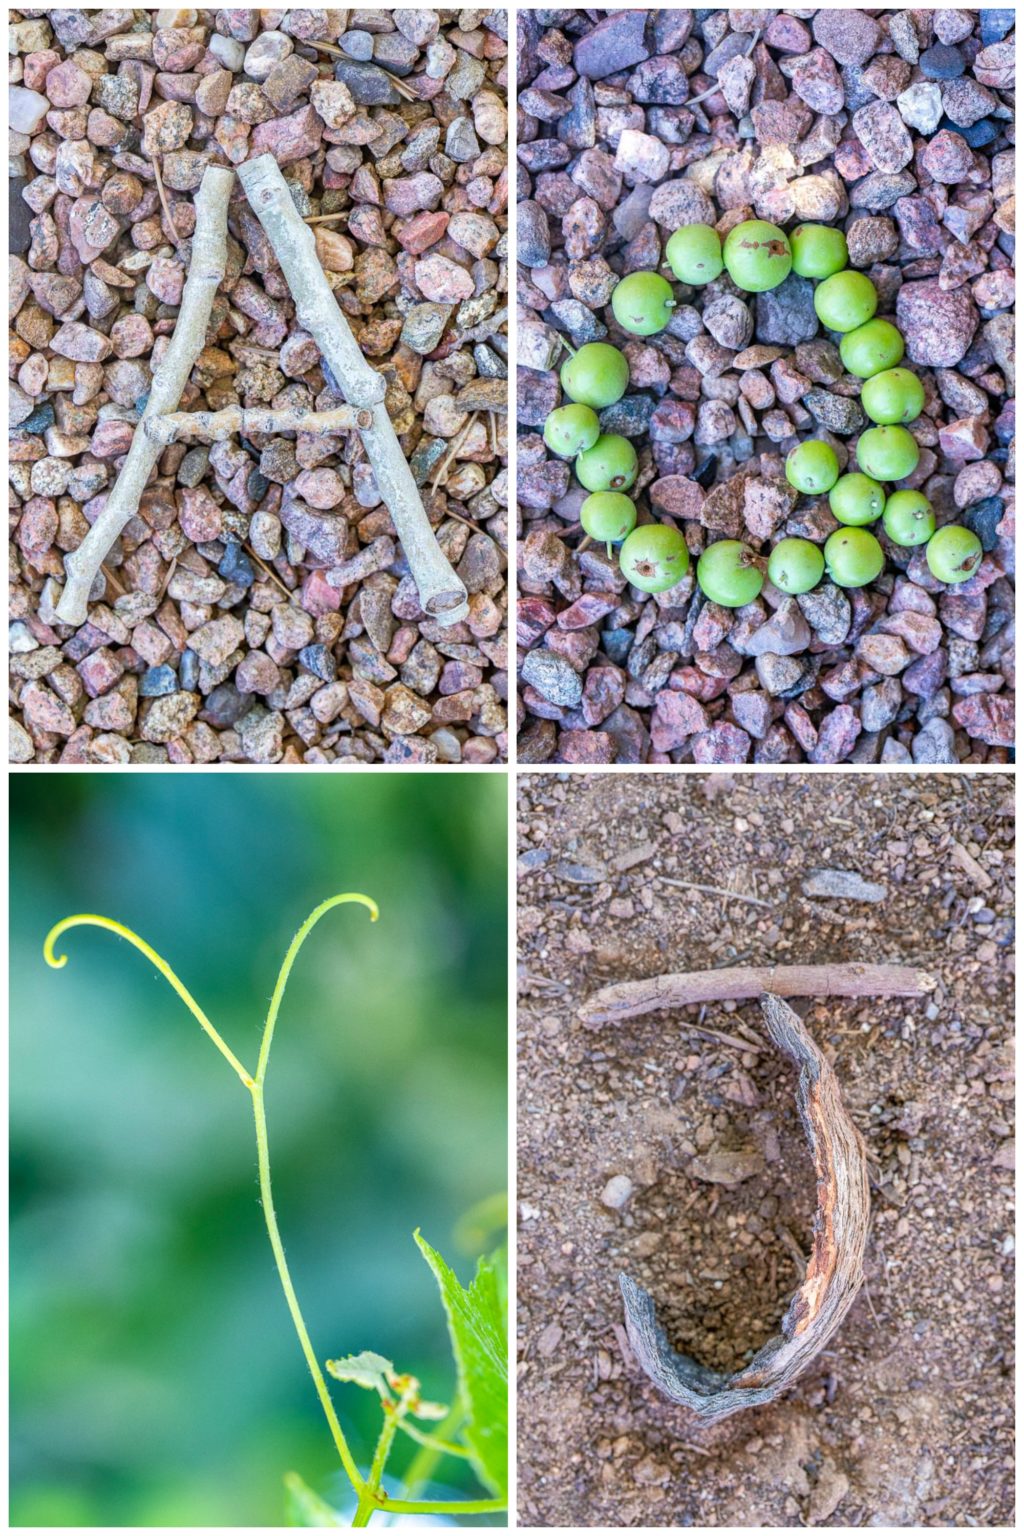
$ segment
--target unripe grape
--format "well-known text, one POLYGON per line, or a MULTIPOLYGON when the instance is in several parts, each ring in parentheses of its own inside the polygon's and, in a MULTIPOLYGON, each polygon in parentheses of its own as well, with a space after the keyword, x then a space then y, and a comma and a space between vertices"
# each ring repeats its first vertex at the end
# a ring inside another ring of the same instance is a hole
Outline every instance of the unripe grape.
POLYGON ((924 390, 918 377, 907 369, 895 367, 881 372, 866 380, 861 391, 861 404, 867 416, 876 423, 887 425, 912 422, 920 415, 924 405, 924 390))
POLYGON ((665 248, 665 259, 678 280, 693 286, 703 286, 721 275, 724 266, 720 236, 713 227, 702 223, 683 226, 671 236, 665 248))
POLYGON ((779 285, 791 271, 792 257, 788 238, 778 226, 762 220, 748 220, 734 227, 727 236, 723 248, 724 264, 734 283, 742 290, 755 293, 769 290, 779 285))
POLYGON ((969 580, 977 571, 983 558, 983 549, 980 541, 974 533, 963 526, 953 524, 939 529, 930 540, 926 549, 926 559, 930 571, 937 580, 950 584, 956 584, 969 580))
POLYGON ((824 557, 820 548, 808 540, 796 537, 783 538, 771 551, 768 564, 768 578, 777 589, 788 594, 801 594, 812 590, 821 579, 824 569, 824 557))
POLYGON ((796 446, 788 455, 785 462, 786 479, 793 487, 806 494, 821 494, 829 490, 835 483, 839 474, 839 465, 834 451, 829 444, 815 439, 808 439, 796 446))
POLYGON ((595 412, 588 406, 573 404, 558 408, 551 412, 546 420, 543 434, 546 445, 559 456, 573 458, 596 443, 600 435, 600 425, 595 412))
POLYGON ((878 300, 877 292, 871 280, 860 271, 846 270, 827 278, 816 288, 813 301, 816 314, 824 326, 835 332, 849 332, 861 326, 874 316, 878 300))
POLYGON ((935 531, 935 518, 931 505, 923 494, 916 490, 900 490, 891 494, 886 501, 883 517, 884 530, 892 542, 902 547, 912 547, 929 542, 935 531))
POLYGON ((721 540, 707 547, 699 558, 697 569, 697 580, 702 590, 711 601, 725 607, 739 607, 753 601, 760 594, 764 579, 762 566, 748 547, 737 540, 721 540))
POLYGON ((793 269, 797 274, 808 278, 825 279, 846 267, 848 260, 847 238, 840 229, 820 224, 801 224, 789 234, 789 238, 792 254, 793 269))
POLYGON ((902 425, 876 426, 865 431, 858 440, 856 451, 857 461, 863 471, 875 480, 892 482, 901 480, 912 474, 919 461, 919 448, 913 436, 902 425))
POLYGON ((560 379, 563 390, 571 400, 598 410, 618 402, 625 393, 629 378, 629 365, 623 354, 609 343, 593 342, 585 344, 561 366, 560 379))
POLYGON ((598 542, 617 543, 626 537, 636 527, 637 515, 635 504, 628 496, 615 491, 593 493, 586 498, 581 507, 580 520, 585 533, 598 542))
POLYGON ((904 353, 904 341, 901 333, 892 323, 877 317, 843 335, 839 345, 840 357, 845 369, 857 377, 866 379, 886 369, 893 368, 902 360, 904 353))
POLYGON ((846 588, 862 587, 876 578, 883 569, 885 561, 883 550, 877 539, 863 527, 845 527, 837 530, 826 541, 824 553, 829 576, 835 585, 846 588))
POLYGON ((654 593, 666 590, 675 585, 689 570, 690 562, 689 552, 683 534, 674 526, 655 523, 636 528, 625 539, 619 554, 620 568, 631 584, 643 591, 654 593))
POLYGON ((611 305, 616 321, 623 329, 635 335, 646 336, 655 334, 666 328, 676 304, 671 286, 658 272, 639 271, 622 278, 612 292, 611 305))
POLYGON ((876 521, 883 513, 885 502, 885 494, 881 484, 865 475, 858 473, 849 473, 840 478, 829 493, 829 504, 834 517, 844 525, 853 526, 865 525, 876 521))
POLYGON ((578 456, 575 467, 577 476, 581 484, 590 491, 627 490, 636 480, 638 468, 637 457, 631 443, 625 438, 616 434, 604 434, 588 449, 578 456))

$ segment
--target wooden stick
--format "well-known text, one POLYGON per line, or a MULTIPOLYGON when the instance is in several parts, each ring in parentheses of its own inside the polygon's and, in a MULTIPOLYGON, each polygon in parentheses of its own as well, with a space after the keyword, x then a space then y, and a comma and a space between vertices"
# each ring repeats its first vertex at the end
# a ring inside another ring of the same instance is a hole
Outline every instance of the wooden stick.
POLYGON ((317 257, 313 232, 300 217, 275 159, 264 154, 238 167, 238 174, 248 198, 267 235, 295 301, 297 318, 303 329, 313 337, 329 369, 332 385, 349 404, 372 412, 372 425, 359 432, 378 487, 388 508, 418 590, 421 607, 441 624, 456 624, 468 614, 466 588, 442 552, 424 510, 420 495, 384 404, 386 386, 383 377, 366 361, 332 292, 317 257))
MULTIPOLYGON (((214 298, 224 277, 227 255, 227 210, 234 177, 230 169, 208 166, 195 200, 196 218, 189 269, 176 325, 163 360, 153 375, 149 398, 139 425, 143 427, 152 418, 175 410, 193 366, 204 345, 214 298)), ((68 578, 55 612, 62 622, 78 626, 86 622, 91 588, 111 547, 139 506, 140 499, 161 451, 161 445, 137 427, 123 467, 97 519, 79 547, 64 558, 68 578)))
POLYGON ((937 979, 914 967, 886 964, 852 964, 734 968, 656 976, 645 980, 613 984, 595 993, 580 1007, 578 1016, 584 1025, 591 1028, 658 1010, 679 1008, 697 1003, 749 999, 768 991, 780 996, 823 997, 858 997, 880 995, 921 996, 935 989, 937 979))
POLYGON ((299 409, 244 409, 236 405, 216 412, 174 413, 147 419, 144 430, 153 441, 163 446, 182 439, 199 438, 208 441, 221 440, 238 433, 274 434, 284 432, 311 432, 323 435, 346 432, 372 425, 371 412, 347 405, 323 412, 299 409))
POLYGON ((768 1341, 744 1368, 728 1377, 674 1350, 656 1317, 651 1296, 627 1276, 620 1275, 628 1339, 640 1366, 664 1394, 692 1410, 703 1424, 714 1424, 743 1409, 769 1403, 793 1384, 839 1328, 863 1281, 863 1259, 869 1227, 870 1203, 866 1157, 862 1139, 844 1106, 835 1073, 795 1013, 777 996, 764 994, 760 1001, 771 1040, 799 1066, 798 1106, 815 1163, 818 1203, 813 1229, 813 1247, 804 1278, 782 1320, 780 1333, 768 1341))

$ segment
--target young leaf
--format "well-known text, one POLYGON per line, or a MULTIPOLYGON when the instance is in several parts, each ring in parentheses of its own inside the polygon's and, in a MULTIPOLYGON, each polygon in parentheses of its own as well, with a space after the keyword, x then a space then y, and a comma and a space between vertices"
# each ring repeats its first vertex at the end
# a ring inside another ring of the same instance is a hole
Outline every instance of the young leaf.
POLYGON ((462 1432, 475 1470, 481 1481, 495 1496, 508 1497, 508 1364, 507 1321, 500 1255, 479 1259, 475 1278, 466 1290, 442 1258, 417 1232, 416 1242, 435 1275, 445 1309, 458 1374, 459 1390, 467 1413, 462 1432))
POLYGON ((329 1374, 340 1381, 353 1383, 385 1395, 387 1391, 387 1376, 394 1371, 392 1362, 372 1351, 364 1351, 359 1354, 327 1361, 326 1366, 329 1374))
POLYGON ((346 1526, 349 1522, 309 1487, 297 1473, 291 1472, 286 1475, 285 1482, 287 1493, 287 1521, 289 1525, 307 1527, 346 1526))

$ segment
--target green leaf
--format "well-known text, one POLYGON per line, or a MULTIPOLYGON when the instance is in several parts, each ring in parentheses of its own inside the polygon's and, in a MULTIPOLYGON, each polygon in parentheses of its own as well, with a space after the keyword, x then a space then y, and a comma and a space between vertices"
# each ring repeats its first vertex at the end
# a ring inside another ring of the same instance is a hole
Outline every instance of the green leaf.
POLYGON ((378 1392, 383 1395, 387 1392, 387 1375, 395 1371, 391 1361, 371 1351, 364 1351, 359 1354, 325 1362, 330 1375, 341 1381, 353 1383, 378 1392))
POLYGON ((446 1263, 416 1231, 415 1239, 437 1280, 446 1315, 458 1374, 459 1391, 467 1414, 462 1431, 475 1470, 483 1485, 497 1497, 508 1498, 508 1405, 507 1264, 500 1252, 478 1261, 477 1272, 469 1288, 464 1288, 446 1263))
POLYGON ((297 1473, 291 1472, 284 1477, 287 1495, 286 1510, 287 1523, 291 1526, 314 1527, 337 1526, 347 1526, 350 1522, 311 1489, 297 1473))

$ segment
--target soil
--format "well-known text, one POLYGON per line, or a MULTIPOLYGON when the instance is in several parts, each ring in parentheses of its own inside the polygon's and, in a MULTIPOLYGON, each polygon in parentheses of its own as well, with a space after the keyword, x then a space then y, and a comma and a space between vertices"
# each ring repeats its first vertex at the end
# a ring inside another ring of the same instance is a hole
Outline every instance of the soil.
POLYGON ((519 1521, 525 1525, 999 1525, 1012 1524, 1012 919, 1013 793, 1006 775, 655 775, 523 775, 519 811, 519 1521), (757 1003, 712 1005, 585 1030, 576 1016, 581 1001, 609 982, 728 965, 868 960, 918 964, 938 979, 929 997, 793 1003, 830 1059, 868 1150, 873 1210, 863 1289, 837 1335, 791 1394, 709 1428, 658 1393, 633 1363, 622 1324, 620 1269, 650 1290, 673 1345, 711 1367, 734 1371, 774 1332, 803 1271, 814 1206, 814 1176, 794 1105, 795 1072, 768 1047, 757 1003), (820 869, 850 872, 886 889, 875 901, 805 897, 801 886, 820 869), (733 1185, 698 1180, 724 1151, 749 1175, 733 1185))

